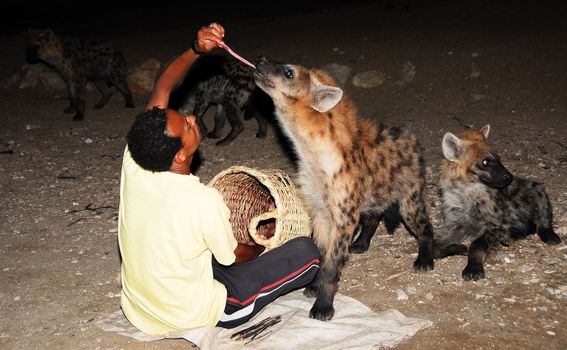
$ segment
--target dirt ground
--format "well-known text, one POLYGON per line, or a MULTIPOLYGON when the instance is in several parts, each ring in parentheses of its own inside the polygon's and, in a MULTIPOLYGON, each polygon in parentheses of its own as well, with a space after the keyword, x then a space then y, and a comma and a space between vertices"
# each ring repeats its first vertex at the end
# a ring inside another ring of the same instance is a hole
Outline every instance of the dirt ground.
MULTIPOLYGON (((405 125, 414 131, 426 150, 428 197, 434 223, 439 225, 438 168, 442 158, 440 142, 444 133, 491 124, 490 140, 513 174, 544 182, 554 208, 554 228, 564 242, 550 248, 534 237, 494 250, 486 262, 486 280, 465 283, 460 276, 467 258, 453 257, 435 262, 435 271, 417 275, 411 268, 417 252, 416 242, 403 228, 388 236, 381 226, 368 253, 351 257, 341 279, 339 292, 353 297, 377 311, 393 308, 408 316, 430 319, 434 325, 400 344, 398 349, 567 349, 567 38, 566 5, 538 1, 470 2, 460 6, 448 1, 413 1, 409 12, 390 10, 384 1, 357 1, 348 6, 276 2, 274 9, 259 2, 203 11, 173 9, 157 11, 159 21, 150 21, 151 13, 139 9, 120 24, 68 19, 67 34, 95 33, 123 50, 132 66, 154 57, 163 63, 189 45, 198 27, 216 19, 227 28, 227 43, 246 57, 261 55, 314 67, 337 63, 352 67, 352 74, 344 89, 359 108, 360 116, 391 125, 405 125), (380 86, 365 89, 352 85, 352 75, 370 70, 383 72, 387 80, 380 86), (408 61, 415 67, 415 78, 405 86, 395 85, 408 61)), ((74 123, 63 111, 67 104, 65 92, 13 88, 0 91, 0 315, 0 348, 10 349, 190 349, 187 341, 169 340, 145 344, 114 333, 103 332, 94 323, 119 308, 119 256, 117 246, 117 218, 121 159, 126 133, 136 113, 141 111, 149 96, 136 96, 136 110, 125 109, 118 93, 103 110, 90 109, 99 97, 95 91, 88 94, 86 120, 74 123)), ((211 139, 204 140, 201 148, 203 161, 196 174, 206 183, 218 172, 232 165, 283 169, 293 175, 295 168, 272 123, 267 139, 255 139, 256 121, 248 120, 243 133, 228 147, 217 147, 211 139)), ((25 32, 13 30, 0 38, 0 79, 24 63, 25 32)))

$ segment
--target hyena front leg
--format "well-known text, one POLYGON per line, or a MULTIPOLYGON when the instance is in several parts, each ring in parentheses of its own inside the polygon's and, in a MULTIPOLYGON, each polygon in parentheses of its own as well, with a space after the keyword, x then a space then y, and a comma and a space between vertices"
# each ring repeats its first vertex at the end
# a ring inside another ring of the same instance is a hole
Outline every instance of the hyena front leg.
MULTIPOLYGON (((314 240, 320 251, 321 261, 319 266, 325 266, 325 257, 327 254, 327 247, 329 244, 329 239, 331 230, 331 226, 329 222, 328 215, 312 215, 313 232, 313 236, 314 240)), ((318 289, 318 282, 319 272, 313 281, 309 285, 305 287, 303 294, 308 297, 316 297, 318 289)))
POLYGON ((536 209, 534 221, 537 226, 537 233, 541 240, 542 241, 547 244, 559 244, 561 241, 560 237, 554 232, 552 224, 553 220, 552 207, 548 197, 544 190, 540 189, 537 194, 536 204, 535 202, 536 209))
POLYGON ((492 247, 506 237, 507 231, 503 226, 492 226, 484 229, 485 232, 471 243, 468 252, 468 261, 466 266, 462 272, 462 276, 464 280, 477 280, 485 277, 483 265, 485 259, 492 247))
POLYGON ((334 315, 333 301, 337 291, 342 269, 348 257, 348 249, 352 236, 360 215, 360 211, 353 202, 350 206, 340 205, 332 209, 334 220, 323 258, 321 266, 316 278, 317 292, 317 297, 310 311, 310 317, 323 321, 330 320, 334 315))
POLYGON ((422 190, 418 189, 400 201, 400 214, 410 232, 418 239, 418 256, 414 263, 414 269, 419 272, 425 272, 434 268, 434 248, 433 240, 434 236, 431 224, 428 217, 422 190))
POLYGON ((334 316, 334 309, 333 305, 334 297, 338 289, 338 283, 340 279, 341 271, 345 264, 348 257, 348 247, 352 237, 352 233, 356 225, 353 224, 343 228, 339 231, 335 228, 331 233, 335 239, 331 243, 333 246, 328 249, 322 261, 322 265, 316 277, 317 297, 310 311, 310 317, 316 319, 324 321, 329 320, 334 316))
POLYGON ((74 82, 69 80, 69 94, 70 104, 72 108, 75 112, 75 114, 72 119, 74 121, 81 121, 86 117, 84 116, 85 110, 85 105, 84 96, 87 82, 84 80, 74 82))

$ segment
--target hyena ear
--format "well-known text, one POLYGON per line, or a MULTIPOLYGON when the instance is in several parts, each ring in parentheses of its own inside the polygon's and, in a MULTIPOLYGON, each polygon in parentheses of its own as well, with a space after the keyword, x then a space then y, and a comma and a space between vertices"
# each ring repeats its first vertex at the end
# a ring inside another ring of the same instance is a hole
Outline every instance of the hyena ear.
POLYGON ((464 145, 458 137, 451 133, 446 133, 443 138, 442 145, 443 154, 446 159, 453 162, 458 161, 462 155, 464 150, 464 145))
POLYGON ((343 92, 340 88, 332 86, 322 85, 312 85, 311 102, 311 107, 317 111, 323 113, 328 111, 337 105, 337 104, 342 98, 343 92))
POLYGON ((489 138, 488 137, 490 130, 490 125, 489 124, 485 125, 485 126, 481 128, 480 132, 484 135, 485 138, 489 138))

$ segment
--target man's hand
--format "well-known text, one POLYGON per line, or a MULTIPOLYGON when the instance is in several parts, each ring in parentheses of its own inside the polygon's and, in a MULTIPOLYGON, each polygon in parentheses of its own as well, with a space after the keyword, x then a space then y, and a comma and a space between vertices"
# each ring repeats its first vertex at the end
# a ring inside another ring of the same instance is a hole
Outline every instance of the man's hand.
POLYGON ((256 258, 265 250, 265 247, 257 244, 251 245, 247 245, 239 243, 235 250, 236 259, 235 263, 237 264, 247 262, 256 258))
POLYGON ((224 45, 223 38, 225 34, 225 30, 220 24, 216 23, 212 23, 207 27, 201 27, 197 34, 196 48, 201 52, 209 52, 217 47, 221 47, 224 45))
MULTIPOLYGON (((198 54, 191 49, 188 49, 170 63, 163 72, 156 83, 150 99, 146 107, 148 110, 154 107, 167 108, 169 104, 169 100, 171 92, 183 79, 194 61, 198 58, 198 54)), ((223 27, 216 23, 212 23, 207 27, 203 27, 198 31, 195 45, 197 50, 204 52, 208 52, 217 47, 220 47, 224 45, 223 39, 225 31, 223 27)))

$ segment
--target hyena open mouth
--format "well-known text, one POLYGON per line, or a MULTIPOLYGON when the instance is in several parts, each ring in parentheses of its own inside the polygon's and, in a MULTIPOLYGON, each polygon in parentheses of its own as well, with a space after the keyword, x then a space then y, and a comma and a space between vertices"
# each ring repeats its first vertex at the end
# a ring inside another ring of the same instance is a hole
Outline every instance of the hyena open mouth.
POLYGON ((256 63, 256 68, 254 71, 253 75, 256 82, 261 88, 275 88, 274 82, 267 77, 270 75, 269 67, 266 64, 266 60, 264 56, 260 56, 256 63))

